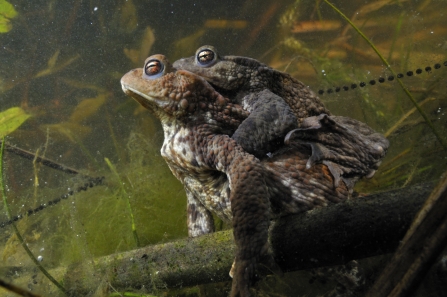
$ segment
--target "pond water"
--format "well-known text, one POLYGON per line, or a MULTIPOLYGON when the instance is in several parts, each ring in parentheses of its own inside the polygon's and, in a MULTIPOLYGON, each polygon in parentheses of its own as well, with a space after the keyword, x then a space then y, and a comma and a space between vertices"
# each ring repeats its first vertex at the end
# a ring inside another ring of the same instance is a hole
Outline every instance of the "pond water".
MULTIPOLYGON (((97 257, 186 237, 186 195, 180 182, 172 174, 159 153, 164 136, 159 121, 122 91, 119 78, 130 69, 142 67, 146 57, 159 53, 166 55, 171 62, 194 54, 197 48, 206 44, 214 45, 222 54, 248 56, 259 60, 276 69, 287 72, 313 89, 333 114, 348 116, 361 121, 387 136, 391 144, 387 156, 373 178, 360 181, 355 190, 363 194, 437 180, 447 168, 447 7, 444 0, 332 1, 365 35, 391 66, 386 66, 373 49, 345 20, 324 1, 236 1, 168 0, 154 1, 130 0, 111 1, 0 0, 0 92, 1 112, 17 106, 29 116, 21 126, 6 135, 7 144, 33 153, 29 160, 7 150, 4 155, 4 180, 9 208, 13 217, 21 216, 15 223, 29 249, 48 270, 66 266, 79 261, 90 262, 97 257), (77 170, 77 174, 51 168, 32 159, 37 156, 77 170), (104 176, 104 180, 85 191, 79 191, 84 184, 104 176), (432 124, 427 124, 410 99, 409 93, 432 124), (9 3, 17 13, 12 15, 9 3)), ((6 207, 0 206, 0 277, 44 296, 62 295, 54 285, 50 285, 24 250, 8 219, 6 207)), ((297 296, 292 288, 297 275, 287 275, 280 285, 265 282, 262 286, 265 296, 297 296)), ((203 288, 184 292, 170 292, 172 296, 206 296, 203 288)), ((98 284, 106 279, 107 271, 92 275, 98 284)), ((0 296, 14 296, 1 288, 0 296)), ((109 293, 95 292, 96 296, 109 296, 109 293)), ((64 275, 53 275, 60 281, 64 275)), ((162 290, 150 294, 163 295, 162 290)), ((224 223, 220 229, 229 229, 224 223)))

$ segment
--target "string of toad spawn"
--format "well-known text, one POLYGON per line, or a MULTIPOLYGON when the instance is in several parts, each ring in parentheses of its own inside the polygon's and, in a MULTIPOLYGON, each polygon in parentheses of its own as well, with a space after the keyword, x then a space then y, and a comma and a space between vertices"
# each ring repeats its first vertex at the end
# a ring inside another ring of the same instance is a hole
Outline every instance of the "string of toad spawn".
MULTIPOLYGON (((364 87, 368 85, 374 86, 378 82, 381 84, 387 81, 394 81, 395 77, 392 75, 390 75, 385 78, 380 76, 378 79, 373 79, 366 83, 365 82, 353 83, 349 86, 348 85, 333 87, 335 88, 329 88, 325 90, 320 88, 318 92, 319 95, 339 93, 342 90, 346 91, 355 89, 358 87, 364 87)), ((423 68, 418 68, 414 71, 410 70, 405 73, 406 74, 400 73, 397 74, 397 78, 404 78, 405 76, 410 77, 416 74, 418 75, 423 73, 423 68)), ((428 66, 424 67, 425 72, 429 74, 431 73, 433 69, 436 70, 440 69, 443 66, 439 63, 437 63, 432 66, 434 67, 428 66)), ((447 67, 447 61, 444 61, 442 64, 447 67)))
POLYGON ((10 219, 0 223, 0 228, 3 228, 27 216, 35 214, 45 209, 50 206, 53 206, 65 199, 67 199, 71 196, 82 191, 86 191, 90 188, 103 184, 105 177, 92 177, 82 174, 78 171, 74 169, 68 167, 46 158, 39 157, 32 153, 27 151, 10 145, 5 142, 5 151, 16 154, 17 155, 28 160, 35 161, 49 167, 69 174, 73 174, 82 176, 85 180, 84 184, 79 186, 74 189, 69 188, 67 193, 63 194, 56 198, 40 205, 33 209, 29 209, 25 214, 12 215, 10 219))

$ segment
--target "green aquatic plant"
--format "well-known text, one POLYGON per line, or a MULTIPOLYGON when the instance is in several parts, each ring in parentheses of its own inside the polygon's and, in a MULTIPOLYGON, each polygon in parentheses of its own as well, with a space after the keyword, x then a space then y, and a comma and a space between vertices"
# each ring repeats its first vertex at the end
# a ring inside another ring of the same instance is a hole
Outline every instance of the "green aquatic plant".
POLYGON ((0 138, 2 138, 7 135, 14 131, 26 121, 31 115, 26 113, 24 110, 19 107, 13 107, 0 113, 0 138))
POLYGON ((335 6, 327 0, 324 0, 324 2, 337 12, 342 18, 346 20, 361 37, 365 40, 378 56, 397 80, 402 89, 411 101, 415 107, 421 115, 436 137, 442 146, 447 150, 447 144, 446 140, 442 137, 439 132, 434 126, 431 121, 426 114, 421 108, 412 95, 399 77, 393 69, 389 63, 383 56, 371 41, 348 17, 335 6))
POLYGON ((140 243, 137 232, 136 227, 135 221, 132 209, 129 198, 129 195, 125 189, 123 185, 123 183, 115 167, 108 158, 105 158, 105 161, 115 177, 118 180, 122 194, 122 196, 126 197, 127 206, 128 208, 131 220, 132 230, 133 236, 137 247, 139 247, 140 243))
POLYGON ((12 4, 4 0, 0 0, 0 33, 5 33, 9 32, 12 28, 12 24, 11 26, 10 20, 17 16, 17 12, 12 4))

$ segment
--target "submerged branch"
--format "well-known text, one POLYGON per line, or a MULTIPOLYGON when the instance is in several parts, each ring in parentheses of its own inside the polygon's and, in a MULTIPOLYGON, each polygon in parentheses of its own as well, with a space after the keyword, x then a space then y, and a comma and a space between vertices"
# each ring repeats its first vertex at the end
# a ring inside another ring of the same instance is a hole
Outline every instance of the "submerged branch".
POLYGON ((424 276, 433 264, 440 253, 444 250, 447 243, 447 210, 447 173, 431 194, 418 214, 393 257, 366 296, 370 297, 377 296, 400 297, 407 296, 411 296, 424 278, 424 276))
POLYGON ((4 281, 1 278, 0 281, 0 287, 2 287, 6 290, 12 292, 13 292, 20 296, 31 297, 40 297, 40 295, 37 295, 33 293, 9 283, 4 281))
MULTIPOLYGON (((353 199, 349 201, 305 213, 282 218, 272 225, 270 232, 272 246, 278 263, 284 271, 291 271, 345 263, 353 259, 358 259, 393 252, 397 247, 416 214, 433 187, 433 183, 429 183, 353 199)), ((64 284, 73 290, 72 295, 79 296, 87 294, 98 288, 98 279, 91 278, 93 271, 114 288, 119 291, 140 290, 143 286, 146 290, 193 286, 193 285, 231 280, 228 274, 233 260, 234 246, 232 231, 228 230, 192 239, 183 239, 173 242, 155 245, 104 257, 94 260, 94 264, 88 261, 70 266, 64 270, 65 277, 64 284)))

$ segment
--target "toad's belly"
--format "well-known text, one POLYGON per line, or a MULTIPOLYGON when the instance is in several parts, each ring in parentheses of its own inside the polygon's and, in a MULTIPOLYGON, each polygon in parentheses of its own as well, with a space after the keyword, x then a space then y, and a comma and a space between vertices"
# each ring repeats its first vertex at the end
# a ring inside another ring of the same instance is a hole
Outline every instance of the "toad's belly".
POLYGON ((227 222, 231 222, 232 218, 230 200, 230 188, 228 179, 225 173, 218 171, 207 164, 204 159, 197 146, 200 141, 195 139, 193 131, 184 127, 180 127, 177 129, 171 128, 172 131, 165 131, 165 140, 161 150, 161 154, 177 179, 181 181, 185 187, 203 206, 223 220, 227 222))
POLYGON ((218 174, 218 177, 208 180, 199 179, 193 176, 185 176, 183 180, 184 185, 200 202, 203 205, 211 212, 216 214, 219 218, 228 223, 232 221, 232 217, 230 199, 230 188, 228 180, 225 175, 218 174))
POLYGON ((177 164, 172 159, 166 158, 165 159, 168 165, 174 175, 194 197, 201 204, 207 209, 218 216, 219 218, 228 223, 232 221, 232 217, 230 199, 230 186, 226 174, 209 168, 199 166, 192 168, 185 168, 177 164))

